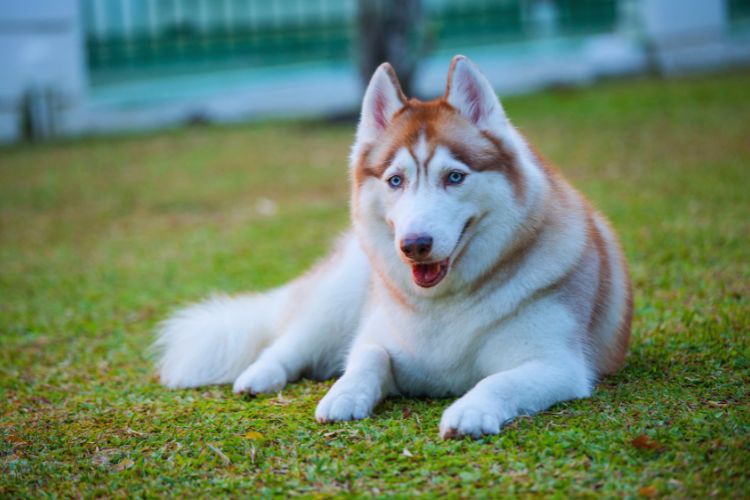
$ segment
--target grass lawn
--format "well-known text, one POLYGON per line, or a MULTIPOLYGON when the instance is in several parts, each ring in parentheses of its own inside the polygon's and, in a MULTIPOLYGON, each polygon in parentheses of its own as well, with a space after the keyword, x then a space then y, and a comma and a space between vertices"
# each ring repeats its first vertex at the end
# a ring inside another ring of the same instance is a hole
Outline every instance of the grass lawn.
POLYGON ((314 407, 331 383, 300 382, 274 396, 245 399, 233 396, 228 386, 170 392, 158 386, 147 351, 155 325, 176 305, 202 298, 211 292, 269 288, 292 278, 325 253, 333 236, 348 225, 346 157, 354 126, 288 123, 186 129, 142 136, 90 139, 0 150, 0 497, 85 496, 271 494, 538 494, 630 496, 745 496, 750 488, 750 72, 668 81, 644 79, 507 99, 504 105, 516 123, 609 216, 621 234, 634 278, 636 303, 632 349, 624 370, 601 382, 592 398, 557 405, 537 417, 517 419, 498 436, 481 440, 441 441, 436 427, 448 400, 393 399, 380 406, 373 418, 358 422, 321 426, 313 420, 314 407))

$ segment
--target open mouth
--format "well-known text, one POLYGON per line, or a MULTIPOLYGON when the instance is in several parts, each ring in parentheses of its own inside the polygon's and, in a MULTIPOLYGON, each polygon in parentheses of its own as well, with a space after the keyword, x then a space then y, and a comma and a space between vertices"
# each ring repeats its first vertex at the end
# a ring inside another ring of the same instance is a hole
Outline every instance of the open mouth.
POLYGON ((419 286, 425 288, 435 287, 447 274, 449 266, 449 258, 442 261, 430 263, 412 263, 412 274, 414 282, 419 286))

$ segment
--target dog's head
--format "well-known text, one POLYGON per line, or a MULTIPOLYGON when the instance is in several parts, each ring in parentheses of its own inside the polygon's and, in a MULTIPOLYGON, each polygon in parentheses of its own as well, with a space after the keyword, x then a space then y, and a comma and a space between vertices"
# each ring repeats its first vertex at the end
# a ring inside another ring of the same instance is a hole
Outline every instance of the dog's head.
MULTIPOLYGON (((423 102, 405 98, 392 67, 386 63, 377 68, 366 91, 351 160, 353 187, 352 209, 355 228, 375 267, 405 286, 424 295, 436 294, 475 275, 483 262, 463 263, 468 257, 467 247, 479 232, 497 231, 494 245, 502 244, 518 214, 525 186, 517 164, 518 147, 517 134, 511 127, 489 82, 467 58, 458 55, 452 61, 444 96, 433 101, 423 102)), ((502 248, 487 248, 495 257, 502 248)))

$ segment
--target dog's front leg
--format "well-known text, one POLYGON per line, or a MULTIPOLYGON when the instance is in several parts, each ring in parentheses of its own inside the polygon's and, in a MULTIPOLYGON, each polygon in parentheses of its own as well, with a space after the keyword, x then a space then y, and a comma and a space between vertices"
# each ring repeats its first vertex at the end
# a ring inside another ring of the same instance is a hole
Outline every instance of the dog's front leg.
POLYGON ((560 401, 584 397, 590 395, 592 383, 583 360, 573 355, 568 356, 562 355, 554 359, 539 359, 523 363, 515 368, 488 376, 482 380, 471 390, 455 402, 444 412, 440 424, 440 433, 443 438, 451 438, 467 435, 477 438, 489 434, 498 434, 503 425, 519 415, 529 415, 543 410, 560 401))
POLYGON ((355 346, 349 356, 346 369, 342 377, 337 381, 318 405, 315 414, 317 420, 322 423, 326 422, 363 419, 370 415, 376 404, 393 391, 394 385, 391 369, 390 356, 384 348, 378 345, 369 343, 355 346))

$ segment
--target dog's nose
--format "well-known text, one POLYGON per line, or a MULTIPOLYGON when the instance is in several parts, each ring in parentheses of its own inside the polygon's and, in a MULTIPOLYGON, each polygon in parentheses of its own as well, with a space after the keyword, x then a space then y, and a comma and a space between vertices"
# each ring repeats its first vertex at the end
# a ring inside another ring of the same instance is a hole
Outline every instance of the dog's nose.
POLYGON ((422 234, 420 235, 408 235, 401 240, 400 247, 404 255, 413 259, 423 259, 429 256, 432 248, 433 240, 431 236, 422 234))

